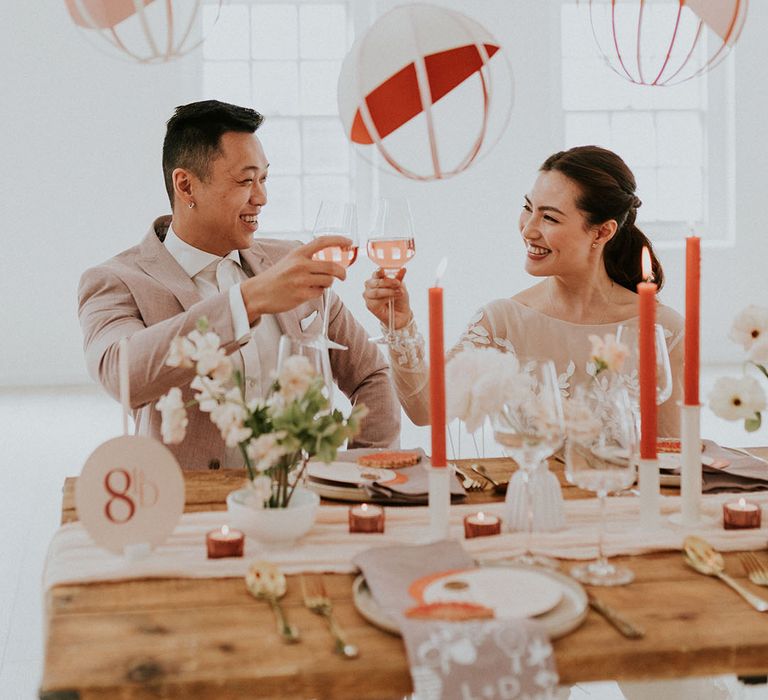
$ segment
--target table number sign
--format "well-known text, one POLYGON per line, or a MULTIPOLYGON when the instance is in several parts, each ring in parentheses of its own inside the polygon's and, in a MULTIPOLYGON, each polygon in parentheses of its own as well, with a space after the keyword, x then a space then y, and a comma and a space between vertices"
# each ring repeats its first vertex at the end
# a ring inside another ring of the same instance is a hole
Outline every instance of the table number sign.
POLYGON ((95 543, 114 553, 121 554, 144 547, 154 547, 164 542, 174 529, 183 511, 184 503, 184 481, 178 464, 171 451, 153 438, 124 436, 109 440, 101 445, 89 456, 76 483, 75 495, 78 517, 95 543))

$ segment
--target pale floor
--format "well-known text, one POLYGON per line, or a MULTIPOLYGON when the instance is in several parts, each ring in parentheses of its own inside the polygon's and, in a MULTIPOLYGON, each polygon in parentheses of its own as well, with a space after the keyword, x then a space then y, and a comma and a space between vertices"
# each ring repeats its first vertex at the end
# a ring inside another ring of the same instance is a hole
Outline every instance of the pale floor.
MULTIPOLYGON (((0 389, 0 514, 0 683, 0 700, 28 700, 36 697, 42 670, 43 648, 43 599, 40 582, 48 542, 59 521, 62 484, 65 476, 77 474, 87 457, 98 444, 118 434, 122 427, 119 405, 94 387, 58 387, 54 388, 0 389)), ((734 698, 745 699, 768 698, 768 686, 746 688, 731 678, 723 677, 707 684, 650 686, 620 689, 614 682, 586 684, 571 689, 571 700, 637 700, 648 697, 658 700, 691 698, 697 700, 734 698)), ((747 437, 738 426, 713 419, 705 409, 702 433, 724 444, 749 444, 747 437)), ((404 431, 403 445, 421 442, 410 428, 404 431)))

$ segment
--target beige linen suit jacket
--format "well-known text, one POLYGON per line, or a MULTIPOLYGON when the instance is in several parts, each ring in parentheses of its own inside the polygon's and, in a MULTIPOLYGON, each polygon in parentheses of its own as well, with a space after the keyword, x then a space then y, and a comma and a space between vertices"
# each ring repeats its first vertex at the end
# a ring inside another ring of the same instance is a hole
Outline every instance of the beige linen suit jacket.
MULTIPOLYGON (((203 300, 193 282, 162 244, 172 217, 157 218, 142 242, 82 274, 79 289, 79 318, 83 334, 86 363, 90 374, 115 398, 119 400, 118 345, 121 338, 128 337, 131 406, 138 433, 160 439, 161 416, 154 405, 171 387, 181 387, 185 402, 193 397, 189 387, 195 370, 168 367, 165 363, 172 340, 193 330, 198 319, 205 316, 228 354, 238 350, 226 291, 203 300)), ((375 345, 367 341, 367 334, 337 297, 332 295, 329 337, 348 347, 347 351, 330 351, 331 368, 339 388, 355 403, 364 403, 370 410, 352 447, 387 446, 398 438, 400 423, 400 408, 391 383, 388 365, 375 345)), ((226 449, 217 429, 208 416, 194 407, 188 409, 187 436, 180 445, 169 445, 183 469, 217 469, 221 465, 226 449)), ((257 239, 249 250, 240 251, 246 273, 255 275, 272 265, 294 247, 295 243, 277 240, 257 239)), ((299 334, 301 320, 318 311, 309 330, 321 330, 321 300, 313 300, 275 317, 283 333, 299 334)))

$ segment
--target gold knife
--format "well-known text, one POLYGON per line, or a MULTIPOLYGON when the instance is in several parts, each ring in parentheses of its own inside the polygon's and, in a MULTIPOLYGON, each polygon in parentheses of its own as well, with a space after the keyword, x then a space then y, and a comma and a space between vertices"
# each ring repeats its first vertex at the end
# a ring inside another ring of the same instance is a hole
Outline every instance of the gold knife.
POLYGON ((589 592, 587 592, 588 600, 590 607, 600 614, 624 636, 630 639, 639 639, 643 637, 645 633, 643 629, 632 623, 602 601, 596 598, 589 592))

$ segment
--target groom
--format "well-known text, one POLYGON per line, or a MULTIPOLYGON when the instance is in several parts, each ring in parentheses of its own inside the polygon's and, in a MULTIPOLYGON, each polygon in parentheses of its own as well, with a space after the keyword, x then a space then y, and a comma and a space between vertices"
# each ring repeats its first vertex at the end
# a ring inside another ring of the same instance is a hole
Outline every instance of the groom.
MULTIPOLYGON (((154 407, 159 397, 175 386, 182 388, 185 401, 192 397, 189 385, 195 370, 169 367, 165 363, 172 340, 193 330, 198 319, 205 316, 235 366, 247 375, 246 395, 259 396, 269 385, 281 334, 321 331, 321 294, 336 278, 345 279, 345 269, 336 263, 312 260, 313 254, 324 247, 350 244, 348 238, 326 236, 305 245, 279 240, 253 239, 262 207, 266 205, 267 158, 255 133, 264 117, 253 110, 212 100, 180 106, 168 122, 163 149, 163 173, 173 215, 158 218, 140 243, 82 274, 79 290, 79 315, 88 370, 114 398, 118 398, 118 346, 121 338, 128 338, 130 402, 138 433, 160 439, 161 415, 154 407)), ((362 402, 370 409, 353 446, 388 446, 398 439, 400 410, 391 385, 388 366, 365 332, 337 297, 331 295, 329 337, 349 349, 329 352, 334 379, 353 404, 362 402)), ((214 469, 244 466, 238 450, 227 449, 210 417, 195 406, 188 411, 187 437, 181 444, 169 446, 184 469, 214 469)))

